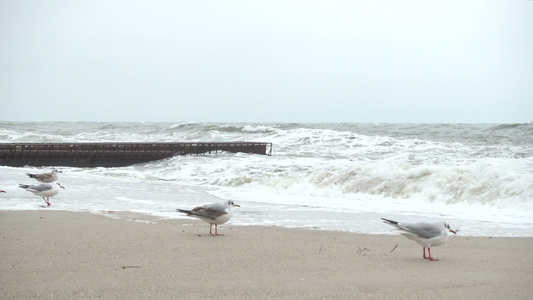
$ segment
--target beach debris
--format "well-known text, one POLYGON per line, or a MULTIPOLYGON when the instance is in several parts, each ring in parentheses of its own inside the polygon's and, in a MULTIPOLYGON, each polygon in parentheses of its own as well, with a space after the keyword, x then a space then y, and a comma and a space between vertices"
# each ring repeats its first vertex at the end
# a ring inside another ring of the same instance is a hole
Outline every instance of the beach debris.
POLYGON ((141 268, 141 266, 122 266, 122 269, 126 269, 137 268, 141 268))
POLYGON ((324 244, 322 242, 322 244, 319 250, 318 255, 320 255, 324 244))
POLYGON ((210 204, 205 205, 196 207, 190 210, 177 209, 177 212, 186 213, 187 216, 199 218, 205 222, 210 224, 210 235, 215 236, 221 235, 223 234, 218 234, 217 229, 218 225, 225 223, 230 220, 233 215, 233 211, 234 207, 239 207, 241 206, 236 204, 231 200, 227 200, 222 203, 218 203, 210 204), (215 234, 212 233, 212 228, 214 224, 215 230, 215 234))
POLYGON ((394 227, 403 235, 409 239, 413 240, 423 247, 423 255, 424 259, 428 259, 431 261, 439 261, 431 256, 430 247, 444 244, 447 240, 449 236, 449 232, 456 234, 456 231, 452 230, 449 225, 445 221, 431 222, 409 223, 401 223, 387 219, 381 218, 385 223, 394 227), (426 247, 428 250, 428 256, 426 256, 425 251, 426 247))
POLYGON ((391 253, 397 248, 399 244, 395 244, 397 245, 389 252, 391 253))
POLYGON ((365 247, 363 248, 358 247, 358 248, 357 252, 360 253, 365 251, 369 251, 371 250, 365 247))

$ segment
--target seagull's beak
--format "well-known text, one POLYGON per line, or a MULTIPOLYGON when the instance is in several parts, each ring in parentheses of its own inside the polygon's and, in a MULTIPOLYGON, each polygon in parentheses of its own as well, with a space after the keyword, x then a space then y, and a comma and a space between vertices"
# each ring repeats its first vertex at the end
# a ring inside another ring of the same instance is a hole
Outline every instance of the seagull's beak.
POLYGON ((454 230, 450 229, 448 230, 454 234, 456 234, 456 231, 454 230))
POLYGON ((65 187, 61 185, 60 184, 60 188, 65 189, 65 187))
POLYGON ((235 207, 240 207, 240 205, 236 204, 232 205, 235 207))

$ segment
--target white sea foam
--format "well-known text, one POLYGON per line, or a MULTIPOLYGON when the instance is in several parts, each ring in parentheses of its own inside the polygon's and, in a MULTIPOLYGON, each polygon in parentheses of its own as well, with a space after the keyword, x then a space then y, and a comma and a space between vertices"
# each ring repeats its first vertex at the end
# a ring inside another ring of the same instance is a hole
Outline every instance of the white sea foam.
MULTIPOLYGON (((382 216, 404 221, 445 219, 460 229, 462 235, 531 236, 533 227, 533 148, 531 124, 501 125, 469 125, 447 124, 426 125, 364 124, 224 124, 166 123, 1 123, 0 142, 101 142, 116 141, 139 142, 222 141, 257 141, 273 143, 273 156, 220 153, 216 155, 183 156, 122 168, 78 168, 62 167, 61 182, 66 188, 51 200, 53 209, 80 211, 129 211, 171 218, 181 217, 175 211, 176 207, 190 208, 200 204, 232 199, 243 205, 231 222, 235 224, 271 225, 314 228, 372 233, 387 233, 391 230, 379 220, 382 216)), ((25 173, 42 171, 47 168, 22 168, 0 167, 0 187, 8 192, 0 195, 0 210, 42 209, 40 198, 17 187, 19 183, 32 183, 25 173)))

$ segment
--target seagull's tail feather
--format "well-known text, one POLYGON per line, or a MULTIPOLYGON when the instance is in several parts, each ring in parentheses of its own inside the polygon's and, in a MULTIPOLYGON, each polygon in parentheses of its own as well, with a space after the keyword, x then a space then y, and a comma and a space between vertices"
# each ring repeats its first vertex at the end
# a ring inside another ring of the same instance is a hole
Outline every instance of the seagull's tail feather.
POLYGON ((194 215, 192 211, 191 210, 187 210, 179 209, 180 208, 176 209, 177 212, 186 213, 184 214, 190 215, 194 215))
POLYGON ((26 189, 29 188, 29 185, 19 184, 19 187, 22 188, 26 189))
POLYGON ((385 221, 383 222, 394 227, 399 231, 399 233, 405 236, 410 239, 413 239, 413 235, 416 235, 416 233, 414 233, 412 229, 408 228, 405 227, 399 224, 399 222, 387 219, 381 218, 381 219, 385 221))
POLYGON ((396 225, 398 225, 398 222, 391 220, 383 218, 380 219, 384 220, 384 223, 395 226, 396 225))
POLYGON ((404 228, 399 225, 397 221, 389 220, 390 219, 380 218, 385 221, 383 222, 394 227, 400 230, 405 230, 404 228))
POLYGON ((37 175, 36 174, 26 173, 30 178, 37 178, 37 175))

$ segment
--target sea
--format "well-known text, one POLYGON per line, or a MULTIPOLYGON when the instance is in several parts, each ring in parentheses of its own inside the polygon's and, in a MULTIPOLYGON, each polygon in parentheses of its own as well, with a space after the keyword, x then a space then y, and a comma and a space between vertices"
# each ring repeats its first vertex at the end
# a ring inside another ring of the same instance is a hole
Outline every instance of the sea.
POLYGON ((368 234, 392 234, 391 227, 384 224, 380 218, 386 218, 402 222, 445 220, 462 236, 533 237, 533 123, 507 124, 401 124, 379 123, 250 123, 140 122, 124 123, 102 122, 7 122, 0 122, 0 143, 167 142, 272 142, 272 155, 221 152, 214 154, 176 156, 166 159, 117 168, 40 167, 28 166, 19 168, 0 165, 0 188, 7 192, 0 194, 0 210, 9 211, 32 210, 57 210, 94 213, 114 217, 114 211, 165 219, 188 218, 176 212, 176 208, 189 209, 196 206, 230 199, 240 205, 227 225, 250 226, 272 226, 318 230, 344 231, 368 234), (36 184, 25 173, 47 172, 55 168, 61 171, 59 182, 66 188, 51 199, 52 206, 46 209, 41 198, 20 188, 17 184, 36 184))

